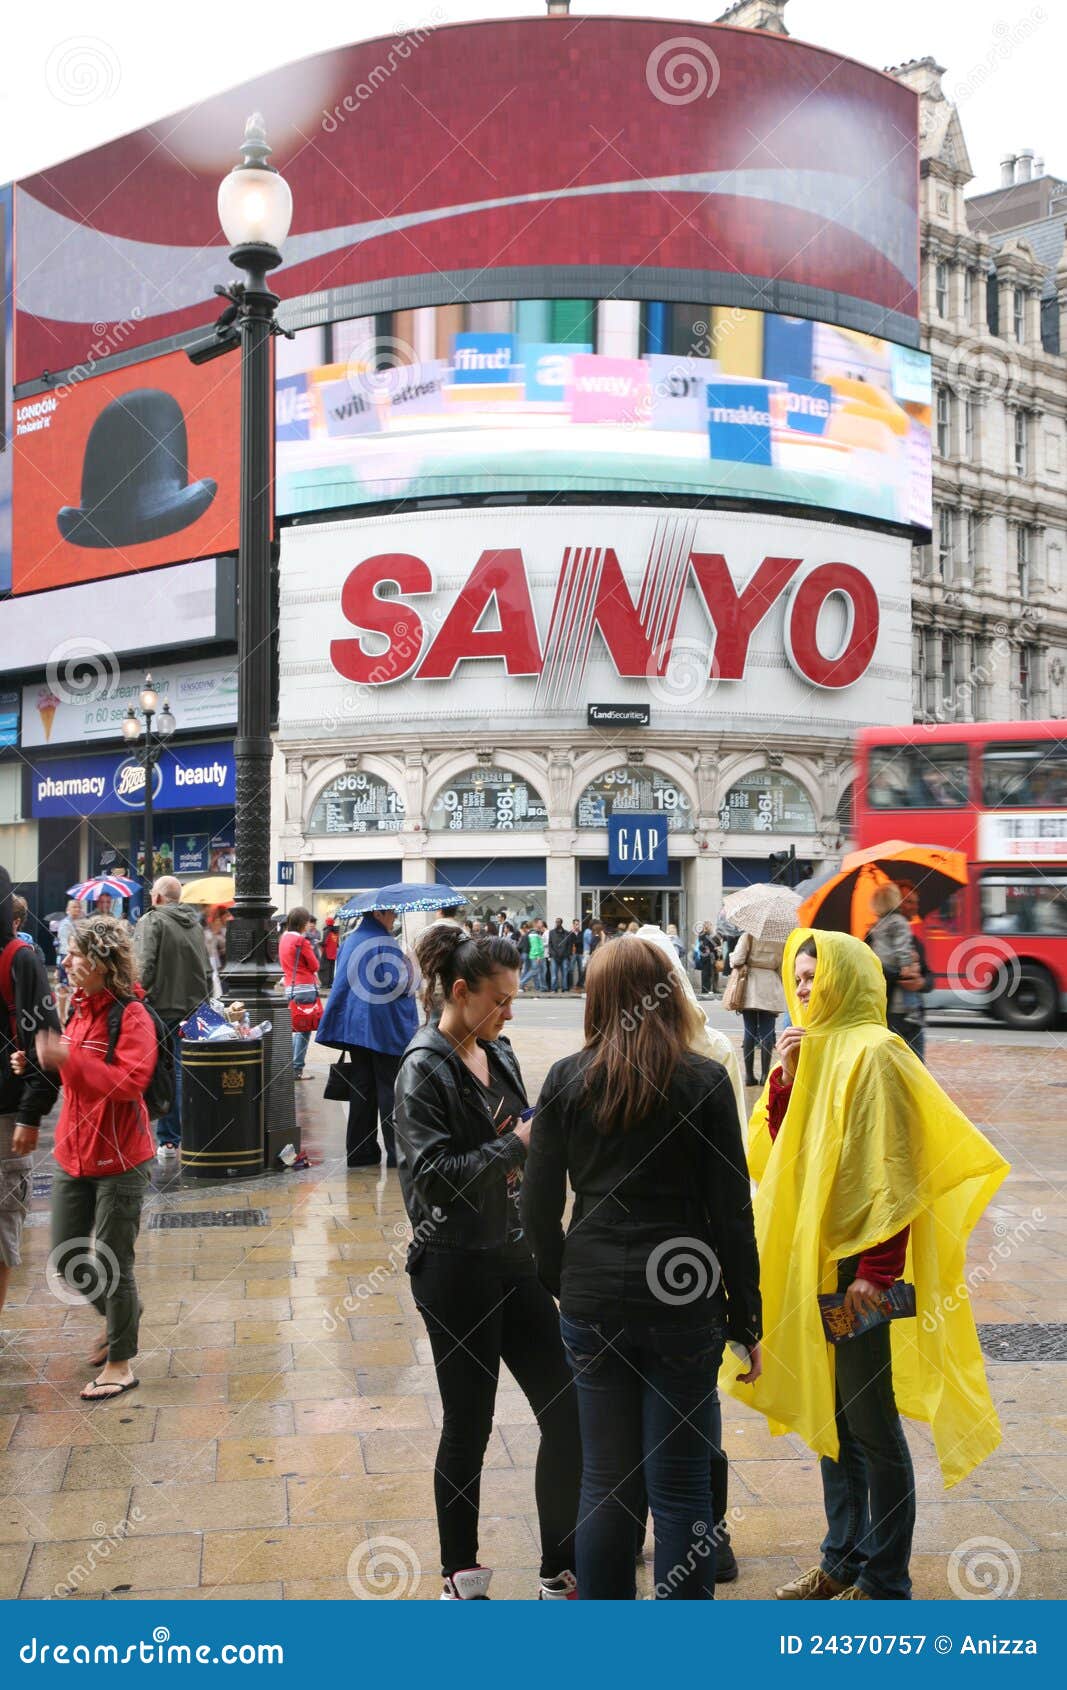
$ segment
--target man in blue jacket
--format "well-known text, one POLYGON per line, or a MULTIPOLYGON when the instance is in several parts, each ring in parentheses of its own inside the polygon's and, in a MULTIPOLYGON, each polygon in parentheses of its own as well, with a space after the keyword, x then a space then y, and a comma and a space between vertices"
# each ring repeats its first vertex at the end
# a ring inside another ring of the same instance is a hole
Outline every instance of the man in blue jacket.
POLYGON ((377 1165, 381 1162, 376 1130, 380 1119, 388 1167, 397 1166, 393 1122, 393 1095, 399 1060, 418 1027, 415 971, 393 934, 395 910, 367 912, 345 941, 339 954, 331 992, 315 1036, 318 1044, 347 1051, 351 1060, 350 1093, 346 1141, 347 1164, 349 1168, 377 1165))

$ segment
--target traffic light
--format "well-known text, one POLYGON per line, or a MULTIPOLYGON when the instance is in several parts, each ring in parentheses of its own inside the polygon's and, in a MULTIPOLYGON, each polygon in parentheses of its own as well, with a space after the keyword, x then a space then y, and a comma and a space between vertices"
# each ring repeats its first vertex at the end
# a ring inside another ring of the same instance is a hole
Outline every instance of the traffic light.
POLYGON ((796 882, 796 847, 791 845, 787 850, 770 853, 768 860, 770 873, 769 878, 771 883, 792 887, 796 882))

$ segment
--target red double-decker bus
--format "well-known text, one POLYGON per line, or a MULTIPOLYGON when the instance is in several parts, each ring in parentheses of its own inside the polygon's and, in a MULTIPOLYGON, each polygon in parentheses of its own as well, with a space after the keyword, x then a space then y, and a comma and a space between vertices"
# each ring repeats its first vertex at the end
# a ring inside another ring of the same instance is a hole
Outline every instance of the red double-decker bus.
POLYGON ((1067 721, 868 729, 859 734, 852 817, 859 849, 893 838, 963 850, 968 860, 970 882, 923 922, 922 936, 936 987, 926 1004, 991 1010, 1009 1027, 1048 1029, 1067 1006, 1067 721))

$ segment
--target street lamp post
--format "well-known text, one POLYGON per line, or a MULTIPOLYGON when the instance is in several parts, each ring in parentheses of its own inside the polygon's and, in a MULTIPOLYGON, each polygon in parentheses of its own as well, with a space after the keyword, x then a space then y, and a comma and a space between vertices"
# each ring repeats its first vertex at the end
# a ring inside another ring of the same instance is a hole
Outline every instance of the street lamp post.
POLYGON ((279 299, 267 286, 267 274, 282 262, 281 248, 292 220, 292 197, 285 180, 270 164, 263 119, 257 112, 247 122, 240 163, 222 180, 218 195, 219 220, 231 245, 230 260, 248 279, 224 290, 234 309, 226 314, 241 339, 241 435, 238 582, 238 720, 236 740, 235 893, 223 980, 226 996, 245 1001, 253 1025, 268 1020, 273 1028, 265 1115, 270 1127, 294 1126, 290 1015, 276 988, 281 984, 273 933, 269 878, 272 638, 271 532, 273 509, 273 404, 270 340, 279 331, 274 315, 279 299))
POLYGON ((138 746, 134 758, 144 770, 144 811, 143 834, 144 865, 142 875, 142 908, 145 912, 151 905, 151 888, 154 876, 153 791, 154 773, 164 746, 176 730, 176 721, 165 698, 160 711, 158 695, 150 674, 146 674, 140 697, 140 716, 132 703, 122 724, 123 736, 129 744, 138 746), (143 727, 144 741, 140 743, 143 727))

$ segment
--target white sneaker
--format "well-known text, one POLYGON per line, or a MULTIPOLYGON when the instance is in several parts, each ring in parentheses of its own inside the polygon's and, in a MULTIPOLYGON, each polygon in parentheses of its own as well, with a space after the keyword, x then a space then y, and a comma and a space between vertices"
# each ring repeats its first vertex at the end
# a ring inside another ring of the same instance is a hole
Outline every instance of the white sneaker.
POLYGON ((573 1572, 565 1571, 553 1579, 540 1578, 538 1600, 578 1600, 577 1580, 573 1572))
POLYGON ((478 1566, 473 1568, 460 1570, 444 1580, 444 1586, 440 1600, 451 1600, 488 1599, 488 1589, 492 1576, 492 1570, 478 1566))
POLYGON ((160 1144, 157 1149, 157 1159, 160 1164, 166 1164, 177 1160, 178 1151, 176 1147, 170 1144, 160 1144))

